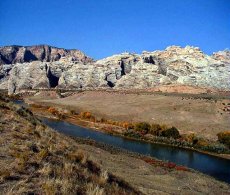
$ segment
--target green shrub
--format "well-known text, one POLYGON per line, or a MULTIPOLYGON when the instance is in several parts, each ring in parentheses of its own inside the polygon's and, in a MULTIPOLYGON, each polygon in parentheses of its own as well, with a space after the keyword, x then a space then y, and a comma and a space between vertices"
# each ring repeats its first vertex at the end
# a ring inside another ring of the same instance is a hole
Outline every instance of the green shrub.
POLYGON ((128 131, 124 133, 124 137, 125 136, 138 139, 139 137, 140 139, 140 134, 137 132, 131 130, 131 132, 129 129, 128 131))
POLYGON ((77 114, 75 110, 70 110, 70 114, 72 115, 76 115, 77 114))
POLYGON ((192 145, 196 145, 198 143, 199 139, 194 133, 189 134, 185 135, 184 134, 183 138, 185 141, 191 143, 192 145))
POLYGON ((175 139, 180 137, 180 136, 179 132, 176 127, 173 127, 169 128, 165 130, 160 131, 160 136, 167 137, 171 137, 175 139))
POLYGON ((151 134, 157 136, 159 136, 159 134, 162 129, 160 125, 158 124, 152 124, 150 129, 149 132, 151 134))
POLYGON ((102 123, 106 123, 108 121, 104 118, 101 118, 100 121, 102 123))
POLYGON ((148 133, 149 129, 150 131, 151 125, 149 123, 145 122, 139 122, 141 123, 136 123, 134 127, 135 130, 137 131, 141 131, 145 133, 148 133))
POLYGON ((223 131, 225 132, 221 132, 217 134, 218 138, 218 140, 219 142, 224 144, 228 146, 230 149, 230 131, 223 131))

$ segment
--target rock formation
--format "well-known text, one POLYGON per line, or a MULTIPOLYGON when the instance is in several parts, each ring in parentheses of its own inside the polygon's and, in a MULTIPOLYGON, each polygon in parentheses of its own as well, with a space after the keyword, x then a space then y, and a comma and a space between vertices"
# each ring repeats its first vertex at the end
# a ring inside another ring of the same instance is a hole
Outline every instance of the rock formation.
POLYGON ((157 51, 149 52, 145 51, 141 54, 127 53, 123 53, 102 59, 95 62, 84 54, 78 50, 68 50, 60 49, 48 46, 33 46, 29 47, 6 47, 0 48, 0 78, 0 89, 8 89, 9 93, 14 93, 22 89, 56 88, 75 89, 88 89, 105 88, 126 89, 139 88, 137 89, 152 88, 158 86, 172 84, 214 88, 224 90, 230 90, 230 50, 222 51, 215 53, 211 56, 204 54, 199 48, 187 46, 184 48, 177 46, 171 46, 162 51, 157 51), (29 51, 31 55, 26 54, 29 51))
POLYGON ((49 62, 56 61, 60 60, 61 57, 67 57, 71 58, 72 61, 76 61, 84 63, 92 62, 92 59, 87 56, 79 50, 69 50, 50 46, 46 45, 38 45, 34 46, 24 46, 26 47, 20 46, 10 46, 0 47, 0 65, 7 64, 23 63, 27 62, 36 61, 42 61, 49 62))

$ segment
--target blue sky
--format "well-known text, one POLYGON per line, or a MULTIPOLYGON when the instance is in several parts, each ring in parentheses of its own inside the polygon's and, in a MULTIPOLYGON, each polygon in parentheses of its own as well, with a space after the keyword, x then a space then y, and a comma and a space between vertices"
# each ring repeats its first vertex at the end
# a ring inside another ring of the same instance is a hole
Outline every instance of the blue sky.
POLYGON ((128 51, 139 53, 144 50, 152 51, 165 48, 170 45, 178 45, 183 46, 190 45, 199 47, 206 53, 210 54, 215 51, 222 50, 226 48, 230 48, 230 0, 0 0, 0 46, 9 45, 23 45, 46 44, 69 49, 74 48, 84 51, 88 55, 97 59, 121 52, 128 51))

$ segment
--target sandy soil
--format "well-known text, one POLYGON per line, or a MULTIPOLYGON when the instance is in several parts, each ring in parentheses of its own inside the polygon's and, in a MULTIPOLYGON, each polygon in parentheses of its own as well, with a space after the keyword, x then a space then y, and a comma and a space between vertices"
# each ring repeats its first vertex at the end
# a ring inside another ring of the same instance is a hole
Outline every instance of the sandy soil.
POLYGON ((201 98, 204 96, 197 96, 185 94, 182 95, 178 94, 143 93, 108 92, 98 91, 88 91, 84 92, 81 92, 65 98, 52 98, 52 100, 47 96, 43 94, 30 98, 30 100, 37 102, 42 102, 49 105, 56 105, 68 108, 78 112, 83 111, 90 111, 96 116, 119 121, 131 121, 135 122, 140 121, 146 121, 150 123, 155 123, 164 124, 177 127, 181 133, 190 133, 194 132, 207 138, 216 139, 216 134, 221 131, 230 129, 230 122, 229 118, 230 114, 230 99, 217 97, 213 98, 201 98))
POLYGON ((230 192, 224 190, 230 189, 225 185, 220 186, 219 182, 210 177, 209 177, 197 172, 171 170, 171 171, 159 166, 155 167, 147 163, 140 159, 131 156, 127 154, 117 153, 114 154, 108 151, 103 150, 95 147, 83 144, 78 146, 88 153, 91 159, 96 162, 102 167, 112 173, 123 179, 134 186, 144 194, 155 194, 159 195, 174 194, 219 194, 220 192, 224 194, 230 192), (223 190, 219 191, 221 187, 223 190))

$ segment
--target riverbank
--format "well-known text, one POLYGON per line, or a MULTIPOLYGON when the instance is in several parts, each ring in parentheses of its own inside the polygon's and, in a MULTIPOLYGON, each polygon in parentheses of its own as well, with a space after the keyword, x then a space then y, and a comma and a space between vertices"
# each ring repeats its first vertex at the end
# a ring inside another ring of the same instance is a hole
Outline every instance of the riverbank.
MULTIPOLYGON (((219 143, 211 142, 211 144, 205 140, 205 147, 201 146, 195 146, 188 142, 181 140, 176 140, 172 138, 159 137, 148 135, 137 134, 139 137, 132 136, 128 136, 131 135, 126 133, 131 131, 126 128, 123 128, 124 124, 127 125, 127 122, 119 124, 114 121, 107 121, 106 119, 100 120, 96 120, 95 116, 86 117, 82 117, 81 114, 77 114, 72 111, 65 108, 64 110, 62 107, 52 105, 50 108, 47 104, 40 105, 42 104, 31 104, 31 108, 33 112, 39 115, 47 117, 53 117, 57 119, 61 119, 76 125, 89 128, 94 130, 119 136, 134 140, 142 141, 150 143, 155 143, 159 144, 166 145, 178 148, 182 148, 188 150, 196 151, 202 153, 226 159, 230 159, 229 149, 225 149, 225 153, 219 153, 209 151, 213 148, 217 151, 218 146, 219 148, 219 143)), ((223 151, 221 144, 221 147, 219 151, 223 151)), ((203 145, 204 140, 201 141, 203 145)), ((83 113, 84 115, 88 113, 83 113)))
POLYGON ((163 163, 166 167, 177 168, 179 167, 175 165, 184 165, 199 171, 203 173, 208 174, 218 179, 228 182, 230 182, 229 178, 230 174, 228 167, 229 167, 229 160, 222 159, 188 150, 177 148, 170 147, 168 146, 137 141, 127 139, 120 136, 116 136, 92 130, 88 128, 84 128, 77 125, 74 125, 65 121, 56 120, 44 118, 41 118, 42 121, 49 126, 66 135, 72 135, 70 136, 85 138, 94 140, 97 142, 121 148, 126 150, 153 157, 162 160, 167 163, 163 163), (208 164, 205 162, 209 162, 208 164))

